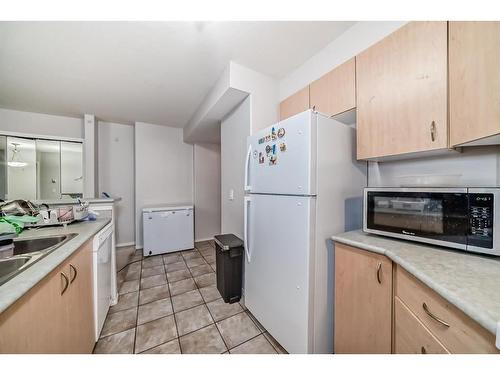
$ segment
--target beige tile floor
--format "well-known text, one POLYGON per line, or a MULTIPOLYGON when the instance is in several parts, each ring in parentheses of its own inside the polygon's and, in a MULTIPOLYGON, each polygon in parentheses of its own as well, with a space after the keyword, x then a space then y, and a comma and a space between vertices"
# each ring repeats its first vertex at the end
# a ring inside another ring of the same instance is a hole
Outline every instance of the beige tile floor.
POLYGON ((243 303, 225 304, 216 287, 215 260, 215 249, 212 242, 207 242, 197 243, 195 249, 174 253, 143 258, 140 252, 133 253, 129 260, 129 265, 119 272, 119 302, 110 308, 99 340, 94 349, 95 354, 113 353, 178 354, 191 353, 268 354, 287 353, 257 321, 245 307, 243 303))

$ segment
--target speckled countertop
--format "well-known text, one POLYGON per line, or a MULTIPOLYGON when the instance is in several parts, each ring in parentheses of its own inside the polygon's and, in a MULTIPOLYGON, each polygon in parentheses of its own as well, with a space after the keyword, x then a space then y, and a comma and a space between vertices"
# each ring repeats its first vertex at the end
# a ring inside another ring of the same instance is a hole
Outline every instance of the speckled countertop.
POLYGON ((333 240, 338 242, 385 255, 432 289, 467 315, 493 334, 497 335, 497 325, 500 321, 500 258, 479 255, 437 247, 365 233, 359 230, 332 236, 333 240))
POLYGON ((66 227, 48 227, 36 229, 31 229, 23 231, 18 238, 32 238, 44 236, 77 233, 76 236, 35 263, 28 268, 0 286, 0 314, 21 297, 53 270, 62 263, 89 239, 110 222, 110 219, 99 219, 95 221, 89 221, 79 222, 71 224, 66 227))

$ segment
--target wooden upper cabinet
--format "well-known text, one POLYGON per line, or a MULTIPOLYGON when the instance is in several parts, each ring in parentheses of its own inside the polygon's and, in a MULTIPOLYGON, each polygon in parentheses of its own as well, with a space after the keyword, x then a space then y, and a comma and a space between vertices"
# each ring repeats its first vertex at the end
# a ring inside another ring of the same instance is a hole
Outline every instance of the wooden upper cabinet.
POLYGON ((498 71, 498 65, 500 58, 500 22, 449 22, 449 62, 450 135, 450 146, 456 146, 500 133, 500 75, 498 71))
POLYGON ((305 87, 294 94, 284 100, 280 104, 280 121, 281 121, 296 114, 300 113, 310 108, 310 101, 309 86, 305 87))
POLYGON ((357 132, 357 159, 365 159, 448 148, 447 103, 447 22, 410 22, 360 54, 356 58, 357 132))
POLYGON ((310 107, 320 112, 329 116, 335 115, 347 111, 356 107, 356 93, 355 58, 352 58, 312 83, 310 86, 310 107))
POLYGON ((335 353, 383 353, 390 354, 392 341, 392 262, 385 256, 377 254, 336 243, 335 248, 335 302, 334 349, 335 353))

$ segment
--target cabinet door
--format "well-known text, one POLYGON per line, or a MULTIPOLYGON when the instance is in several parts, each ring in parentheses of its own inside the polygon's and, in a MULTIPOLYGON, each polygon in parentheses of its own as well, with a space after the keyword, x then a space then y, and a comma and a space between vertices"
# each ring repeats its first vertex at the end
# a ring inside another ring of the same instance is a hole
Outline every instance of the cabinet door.
POLYGON ((355 80, 355 59, 352 58, 312 83, 310 86, 310 106, 319 112, 331 116, 347 111, 356 107, 355 80))
POLYGON ((335 353, 391 353, 392 320, 392 263, 389 259, 382 255, 372 253, 337 243, 335 247, 335 308, 334 349, 335 353))
POLYGON ((357 98, 357 159, 365 159, 448 148, 447 105, 447 22, 410 22, 378 43, 356 56, 357 98))
POLYGON ((0 353, 18 353, 23 354, 42 353, 66 353, 64 338, 66 333, 65 302, 66 292, 62 295, 66 282, 62 275, 63 267, 59 267, 28 292, 22 298, 0 315, 0 353))
POLYGON ((68 333, 66 337, 67 343, 67 351, 71 353, 91 353, 95 342, 95 331, 94 324, 93 307, 92 254, 92 242, 88 241, 80 250, 69 259, 65 267, 68 273, 70 280, 66 306, 68 326, 68 333))
POLYGON ((498 74, 498 62, 500 58, 500 22, 450 22, 449 27, 450 118, 450 145, 454 146, 469 142, 500 133, 500 74, 498 74))
POLYGON ((284 100, 280 104, 280 121, 281 121, 296 114, 300 113, 310 108, 309 95, 309 85, 284 100))

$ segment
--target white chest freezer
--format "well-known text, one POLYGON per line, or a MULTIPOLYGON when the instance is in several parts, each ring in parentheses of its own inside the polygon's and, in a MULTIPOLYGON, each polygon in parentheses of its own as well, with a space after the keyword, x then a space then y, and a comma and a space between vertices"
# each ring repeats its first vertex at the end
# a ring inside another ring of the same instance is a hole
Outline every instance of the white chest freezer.
POLYGON ((148 256, 153 255, 172 252, 194 248, 194 214, 192 205, 161 205, 144 207, 142 211, 143 219, 143 236, 144 240, 143 251, 144 256, 148 256))

